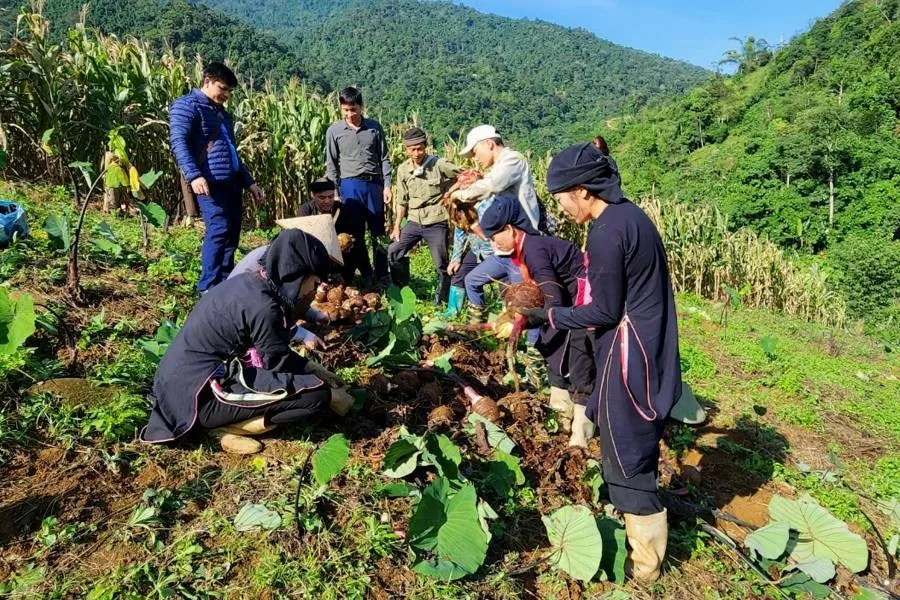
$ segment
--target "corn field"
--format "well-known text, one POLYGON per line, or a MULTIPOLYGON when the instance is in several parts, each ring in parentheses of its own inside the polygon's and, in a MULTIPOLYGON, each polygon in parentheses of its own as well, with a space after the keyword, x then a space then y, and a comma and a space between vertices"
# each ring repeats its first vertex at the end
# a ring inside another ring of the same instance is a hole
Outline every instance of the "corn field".
MULTIPOLYGON (((8 178, 78 185, 67 166, 76 161, 92 163, 99 172, 107 148, 108 132, 119 127, 138 170, 160 170, 164 175, 148 194, 175 217, 181 209, 176 166, 168 144, 168 109, 171 102, 200 80, 202 58, 187 59, 183 53, 167 47, 157 56, 148 45, 136 39, 119 40, 76 24, 62 44, 51 43, 48 24, 38 4, 18 17, 16 32, 0 55, 0 142, 9 159, 3 174, 8 178)), ((829 288, 822 272, 796 267, 778 247, 746 230, 730 231, 726 218, 711 207, 649 199, 640 203, 663 234, 675 288, 716 300, 724 299, 726 286, 749 289, 742 301, 748 306, 778 309, 810 321, 840 326, 846 317, 843 299, 829 288)), ((229 105, 235 116, 239 155, 267 194, 263 205, 247 200, 245 220, 258 226, 270 224, 276 218, 295 215, 299 203, 307 196, 309 182, 324 174, 324 138, 327 125, 340 118, 336 97, 318 97, 302 84, 294 80, 279 90, 267 85, 260 91, 241 87, 229 105)), ((588 228, 570 222, 547 192, 545 178, 551 156, 530 157, 538 194, 558 225, 556 234, 581 246, 588 228)), ((392 163, 397 167, 405 158, 401 133, 419 121, 414 114, 407 123, 386 126, 392 163)), ((467 168, 475 165, 457 157, 458 143, 451 139, 432 143, 444 156, 467 168)))
MULTIPOLYGON (((120 127, 133 163, 142 172, 156 169, 164 174, 148 195, 172 214, 181 210, 177 171, 168 143, 168 108, 174 99, 188 92, 200 80, 202 57, 187 60, 183 53, 167 47, 157 56, 145 42, 102 35, 80 24, 71 29, 64 43, 52 43, 49 24, 37 3, 31 10, 20 13, 15 34, 0 55, 0 142, 9 159, 3 173, 7 178, 77 185, 78 178, 72 177, 67 166, 74 162, 89 162, 100 172, 109 132, 120 127)), ((315 97, 299 82, 292 82, 278 91, 268 88, 257 91, 244 87, 236 92, 230 107, 234 114, 241 156, 268 195, 265 206, 247 204, 247 218, 259 225, 293 213, 300 200, 306 196, 308 182, 324 174, 324 133, 328 125, 339 117, 336 99, 315 97)))

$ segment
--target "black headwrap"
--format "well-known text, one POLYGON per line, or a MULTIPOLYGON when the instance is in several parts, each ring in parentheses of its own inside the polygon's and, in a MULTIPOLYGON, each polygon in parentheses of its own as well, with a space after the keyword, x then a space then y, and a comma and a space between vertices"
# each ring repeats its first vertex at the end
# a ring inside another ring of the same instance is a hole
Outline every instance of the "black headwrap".
POLYGON ((330 180, 324 177, 317 179, 310 184, 310 191, 314 193, 318 193, 335 190, 335 184, 330 180))
POLYGON ((480 218, 480 224, 485 236, 489 238, 499 232, 507 225, 511 225, 531 235, 539 235, 538 231, 533 227, 529 218, 523 209, 517 197, 508 196, 497 196, 488 207, 480 218))
POLYGON ((570 146, 555 156, 548 169, 547 182, 549 192, 554 194, 568 190, 578 186, 582 187, 611 204, 621 203, 625 200, 616 163, 591 143, 570 146))
POLYGON ((326 278, 331 261, 323 243, 314 237, 298 229, 288 229, 281 231, 268 247, 261 261, 269 282, 273 285, 282 301, 287 307, 294 308, 303 279, 307 276, 315 275, 322 279, 326 278))

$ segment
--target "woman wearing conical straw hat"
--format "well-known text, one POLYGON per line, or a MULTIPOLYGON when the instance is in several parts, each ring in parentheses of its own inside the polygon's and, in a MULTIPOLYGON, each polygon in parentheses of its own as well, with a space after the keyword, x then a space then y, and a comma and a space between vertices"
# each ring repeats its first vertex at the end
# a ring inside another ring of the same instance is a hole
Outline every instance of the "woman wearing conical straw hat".
POLYGON ((332 261, 340 258, 333 227, 319 231, 285 230, 270 244, 259 263, 261 268, 235 276, 212 289, 197 304, 161 361, 154 380, 153 395, 154 404, 148 424, 141 433, 141 440, 150 443, 172 442, 199 431, 212 431, 226 451, 242 454, 259 452, 263 445, 253 437, 276 427, 308 418, 328 408, 341 415, 346 414, 354 401, 335 376, 291 350, 291 326, 308 308, 321 278, 326 275, 332 261))

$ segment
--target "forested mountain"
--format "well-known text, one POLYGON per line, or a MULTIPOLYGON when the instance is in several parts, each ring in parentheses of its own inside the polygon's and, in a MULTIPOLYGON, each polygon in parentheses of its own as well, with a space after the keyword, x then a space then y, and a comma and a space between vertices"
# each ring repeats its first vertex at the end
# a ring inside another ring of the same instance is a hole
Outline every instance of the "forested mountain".
POLYGON ((389 122, 404 121, 415 112, 428 129, 439 136, 454 134, 480 122, 490 122, 522 144, 542 151, 591 134, 591 125, 611 115, 629 112, 651 100, 685 91, 708 77, 708 73, 699 67, 611 44, 584 30, 572 30, 540 21, 516 20, 484 14, 449 2, 422 2, 410 0, 202 0, 207 4, 243 19, 258 28, 274 33, 283 44, 291 44, 310 70, 324 77, 335 90, 350 84, 360 85, 374 112, 389 122))
POLYGON ((772 56, 751 42, 737 51, 739 75, 719 78, 633 118, 611 121, 606 128, 630 194, 635 197, 653 194, 715 204, 737 225, 746 225, 773 238, 779 245, 815 252, 824 251, 837 261, 858 315, 900 299, 900 243, 890 241, 900 235, 900 0, 851 0, 772 56))
MULTIPOLYGON (((46 0, 43 13, 50 19, 55 39, 60 39, 68 28, 79 20, 81 11, 88 5, 86 24, 103 32, 126 36, 134 36, 160 47, 165 44, 185 48, 189 56, 196 53, 207 59, 228 59, 246 80, 253 80, 261 85, 266 79, 281 82, 295 76, 308 81, 320 89, 327 85, 325 81, 308 72, 308 64, 272 35, 256 31, 245 23, 202 5, 193 5, 184 0, 130 0, 124 3, 113 0, 46 0)), ((22 0, 0 0, 0 22, 5 32, 14 26, 19 7, 23 5, 22 0)))

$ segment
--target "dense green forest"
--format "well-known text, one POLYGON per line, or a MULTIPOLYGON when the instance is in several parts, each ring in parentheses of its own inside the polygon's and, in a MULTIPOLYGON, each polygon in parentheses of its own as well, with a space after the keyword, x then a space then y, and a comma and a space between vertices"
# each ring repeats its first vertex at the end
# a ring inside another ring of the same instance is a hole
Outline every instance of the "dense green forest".
POLYGON ((285 44, 292 43, 298 54, 310 61, 308 69, 324 77, 335 90, 350 83, 361 86, 374 111, 387 121, 400 122, 417 113, 423 124, 438 136, 451 135, 483 121, 490 122, 521 144, 542 151, 591 134, 591 125, 606 117, 642 106, 650 100, 684 92, 710 75, 699 67, 611 44, 584 30, 573 30, 542 22, 498 17, 446 2, 423 2, 405 0, 204 0, 205 4, 241 18, 260 29, 273 32, 285 44))
POLYGON ((603 130, 612 142, 630 195, 637 197, 653 195, 715 205, 737 226, 748 226, 783 246, 826 257, 849 297, 851 312, 870 321, 897 323, 900 279, 900 227, 900 4, 899 0, 851 1, 773 54, 753 42, 726 55, 738 62, 738 73, 731 77, 717 76, 707 84, 632 117, 607 122, 603 130))
MULTIPOLYGON (((55 39, 61 40, 69 27, 78 22, 84 7, 88 6, 86 20, 88 27, 97 27, 101 32, 125 36, 134 36, 161 49, 165 44, 175 48, 183 47, 189 57, 197 53, 206 59, 228 59, 247 82, 253 82, 258 88, 266 79, 283 83, 291 77, 300 77, 320 89, 327 86, 325 81, 308 72, 308 65, 288 47, 280 42, 275 36, 257 31, 236 19, 202 5, 193 5, 184 0, 173 0, 161 3, 157 0, 134 0, 124 3, 108 0, 46 0, 43 13, 50 19, 55 39)), ((0 30, 8 33, 14 26, 19 7, 28 3, 21 0, 0 0, 0 30)))

